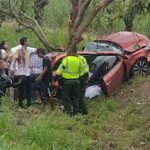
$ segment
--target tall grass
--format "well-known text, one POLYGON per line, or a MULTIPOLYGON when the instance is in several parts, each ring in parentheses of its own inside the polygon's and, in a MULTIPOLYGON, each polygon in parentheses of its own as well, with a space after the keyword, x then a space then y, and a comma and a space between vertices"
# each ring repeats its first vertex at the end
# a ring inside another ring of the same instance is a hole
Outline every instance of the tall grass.
POLYGON ((132 89, 137 88, 137 90, 150 81, 150 78, 142 79, 136 79, 130 82, 130 89, 128 84, 124 84, 111 98, 102 97, 88 102, 88 106, 89 114, 86 116, 80 116, 80 115, 71 118, 61 112, 58 108, 53 112, 49 112, 47 108, 39 107, 34 107, 31 109, 18 110, 18 108, 15 108, 16 103, 9 100, 6 96, 3 101, 3 113, 0 113, 0 138, 1 150, 21 150, 19 149, 28 150, 71 150, 69 149, 78 150, 89 150, 93 149, 97 150, 106 149, 113 149, 117 150, 122 149, 143 149, 148 150, 150 147, 150 134, 149 129, 150 125, 149 118, 149 100, 145 97, 143 104, 139 105, 136 103, 141 99, 143 95, 137 97, 136 93, 132 93, 132 98, 131 95, 132 89))

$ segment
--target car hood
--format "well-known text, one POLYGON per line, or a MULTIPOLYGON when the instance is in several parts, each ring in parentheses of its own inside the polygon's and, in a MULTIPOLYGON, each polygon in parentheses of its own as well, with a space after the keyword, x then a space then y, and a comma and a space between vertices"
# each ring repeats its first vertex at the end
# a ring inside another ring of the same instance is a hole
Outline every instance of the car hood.
POLYGON ((126 32, 119 32, 108 35, 101 37, 97 37, 97 40, 100 41, 107 41, 115 43, 121 46, 124 50, 129 52, 133 52, 140 48, 142 48, 148 45, 149 41, 149 39, 145 36, 141 34, 134 32, 128 32, 124 31, 126 32))

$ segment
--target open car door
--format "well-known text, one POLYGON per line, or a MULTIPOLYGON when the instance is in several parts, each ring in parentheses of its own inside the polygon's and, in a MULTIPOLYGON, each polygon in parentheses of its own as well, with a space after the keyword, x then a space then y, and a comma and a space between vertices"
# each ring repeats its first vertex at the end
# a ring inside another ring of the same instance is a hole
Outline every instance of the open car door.
POLYGON ((119 86, 124 79, 125 70, 125 66, 123 61, 119 61, 114 67, 113 65, 113 68, 107 72, 101 80, 101 86, 103 91, 105 95, 110 96, 113 91, 119 86))

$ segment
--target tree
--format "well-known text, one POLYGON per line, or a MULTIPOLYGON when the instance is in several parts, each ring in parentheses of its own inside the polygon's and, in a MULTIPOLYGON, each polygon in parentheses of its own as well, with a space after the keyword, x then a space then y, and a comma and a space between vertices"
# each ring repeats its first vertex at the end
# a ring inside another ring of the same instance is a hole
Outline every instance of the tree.
MULTIPOLYGON (((96 17, 97 13, 104 9, 109 4, 115 0, 69 0, 70 4, 70 11, 68 27, 68 44, 66 50, 70 47, 75 46, 80 42, 83 40, 82 34, 87 28, 94 18, 96 17), (96 3, 91 11, 88 9, 93 2, 97 2, 96 3)), ((50 50, 54 50, 54 48, 50 43, 44 33, 41 26, 38 24, 40 23, 42 18, 41 17, 42 13, 40 12, 41 11, 37 12, 34 7, 35 17, 35 19, 33 15, 27 13, 31 11, 25 11, 30 9, 26 7, 33 2, 33 1, 25 0, 6 0, 8 3, 9 11, 11 15, 20 25, 33 31, 46 48, 50 50)), ((42 9, 47 5, 48 1, 49 0, 34 0, 34 6, 35 5, 38 9, 42 9)))
POLYGON ((125 31, 132 31, 134 18, 135 18, 137 14, 148 13, 150 13, 150 0, 131 0, 129 4, 129 6, 128 10, 127 10, 125 15, 124 18, 125 27, 125 31))
POLYGON ((92 1, 93 0, 70 0, 70 14, 69 18, 68 33, 69 40, 68 41, 68 46, 67 48, 71 47, 76 45, 83 40, 82 33, 83 35, 83 33, 95 17, 96 17, 97 13, 104 9, 104 8, 112 2, 114 1, 112 0, 102 0, 96 4, 92 11, 87 14, 86 13, 87 10, 89 6, 92 1))
POLYGON ((2 23, 5 21, 6 17, 10 15, 8 8, 7 2, 4 0, 0 0, 0 26, 2 26, 2 23))
POLYGON ((32 17, 26 14, 26 11, 24 11, 25 6, 26 8, 25 2, 27 2, 27 0, 22 0, 20 4, 21 7, 18 7, 23 9, 18 9, 17 5, 12 2, 12 0, 8 0, 8 4, 10 11, 11 15, 15 18, 18 23, 24 27, 33 31, 38 38, 42 43, 48 50, 52 50, 55 48, 51 45, 50 44, 50 43, 47 38, 43 31, 42 30, 42 29, 36 20, 32 17))

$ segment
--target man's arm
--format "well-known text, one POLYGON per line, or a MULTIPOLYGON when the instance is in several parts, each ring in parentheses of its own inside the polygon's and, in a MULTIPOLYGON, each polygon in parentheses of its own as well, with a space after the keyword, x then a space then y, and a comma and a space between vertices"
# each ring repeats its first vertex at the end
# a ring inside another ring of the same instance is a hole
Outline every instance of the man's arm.
POLYGON ((2 57, 4 61, 6 61, 8 57, 8 53, 4 50, 0 50, 2 51, 2 57))
POLYGON ((66 58, 63 58, 62 63, 61 63, 56 71, 56 74, 60 76, 61 76, 66 67, 67 63, 66 58))
POLYGON ((36 81, 37 81, 41 80, 43 76, 47 71, 48 67, 46 65, 43 70, 42 70, 40 74, 36 79, 36 81))
POLYGON ((31 55, 31 53, 33 53, 37 52, 37 48, 29 47, 27 47, 31 55))
POLYGON ((16 64, 17 58, 15 57, 13 63, 13 65, 14 75, 16 71, 16 64))
POLYGON ((19 50, 17 50, 15 55, 14 58, 13 65, 14 75, 16 71, 16 63, 19 56, 19 50))

